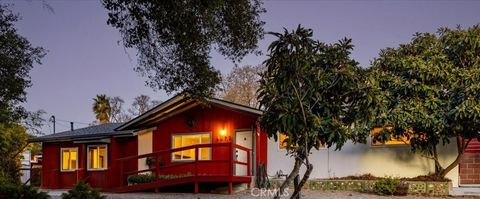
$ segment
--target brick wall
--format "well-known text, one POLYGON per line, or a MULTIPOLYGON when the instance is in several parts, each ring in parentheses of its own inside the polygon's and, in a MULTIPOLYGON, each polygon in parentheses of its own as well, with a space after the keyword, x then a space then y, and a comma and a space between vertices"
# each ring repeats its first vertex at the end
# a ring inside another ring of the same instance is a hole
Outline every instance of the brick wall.
POLYGON ((469 152, 471 153, 465 153, 463 156, 459 166, 460 170, 459 172, 460 174, 460 184, 480 184, 480 153, 475 153, 469 152))

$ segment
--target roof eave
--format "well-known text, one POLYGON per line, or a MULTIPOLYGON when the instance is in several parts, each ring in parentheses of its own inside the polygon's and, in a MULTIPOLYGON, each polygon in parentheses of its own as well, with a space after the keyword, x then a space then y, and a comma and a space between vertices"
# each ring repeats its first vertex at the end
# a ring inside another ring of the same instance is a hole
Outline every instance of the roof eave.
POLYGON ((28 143, 45 142, 55 142, 72 141, 85 139, 89 139, 103 137, 110 137, 128 135, 130 134, 133 135, 133 131, 127 131, 119 132, 115 131, 115 132, 104 133, 100 134, 84 135, 77 135, 60 137, 46 138, 39 137, 35 138, 32 138, 28 139, 28 143))

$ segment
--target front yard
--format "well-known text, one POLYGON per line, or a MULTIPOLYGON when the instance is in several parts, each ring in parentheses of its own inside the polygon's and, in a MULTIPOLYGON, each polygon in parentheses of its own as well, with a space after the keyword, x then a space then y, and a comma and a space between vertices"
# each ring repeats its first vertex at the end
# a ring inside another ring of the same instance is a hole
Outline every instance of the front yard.
MULTIPOLYGON (((141 199, 178 199, 182 198, 207 199, 240 199, 257 198, 261 199, 266 198, 273 198, 270 196, 260 196, 259 192, 248 190, 247 190, 230 195, 218 194, 202 194, 180 193, 132 193, 117 194, 111 193, 102 193, 108 197, 106 198, 117 199, 128 199, 132 198, 141 199)), ((435 198, 437 197, 414 196, 380 196, 372 194, 368 194, 356 192, 338 191, 320 191, 304 190, 302 193, 302 199, 317 199, 321 198, 330 199, 340 198, 381 199, 391 198, 412 199, 431 198, 435 198)), ((60 198, 58 192, 50 192, 54 196, 51 198, 60 198)), ((460 198, 480 198, 480 197, 470 196, 457 197, 460 198)), ((447 197, 438 197, 441 198, 458 198, 449 196, 447 197)))

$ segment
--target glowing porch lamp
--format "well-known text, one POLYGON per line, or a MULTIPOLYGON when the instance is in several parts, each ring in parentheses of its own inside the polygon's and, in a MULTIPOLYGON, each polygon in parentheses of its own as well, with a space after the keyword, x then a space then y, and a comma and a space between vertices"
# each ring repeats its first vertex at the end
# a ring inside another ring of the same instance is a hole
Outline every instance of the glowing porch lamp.
POLYGON ((220 137, 219 135, 220 139, 218 140, 226 142, 228 141, 231 141, 231 137, 230 139, 228 135, 227 137, 227 130, 224 128, 222 128, 219 133, 220 133, 220 137))
POLYGON ((220 132, 221 137, 222 136, 226 136, 227 132, 225 129, 221 129, 220 132))

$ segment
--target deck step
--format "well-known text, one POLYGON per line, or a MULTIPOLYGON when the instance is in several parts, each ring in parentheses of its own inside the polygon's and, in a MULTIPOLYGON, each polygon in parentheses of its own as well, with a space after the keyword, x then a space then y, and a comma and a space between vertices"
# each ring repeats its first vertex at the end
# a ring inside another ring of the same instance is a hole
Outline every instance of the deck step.
MULTIPOLYGON (((129 186, 124 186, 111 191, 121 193, 148 190, 165 187, 181 185, 188 184, 199 183, 220 182, 225 183, 230 182, 234 185, 233 189, 241 190, 241 186, 237 184, 246 184, 251 182, 251 177, 235 176, 199 176, 195 177, 191 176, 187 177, 162 181, 157 181, 149 183, 133 185, 129 186), (236 185, 239 188, 235 188, 236 185)), ((228 186, 227 188, 227 194, 228 192, 228 186)))
MULTIPOLYGON (((243 191, 247 189, 248 188, 248 184, 246 183, 237 183, 239 184, 234 184, 232 188, 232 193, 235 193, 243 191)), ((228 194, 228 186, 221 186, 223 187, 219 187, 212 190, 211 193, 216 194, 228 194)))

